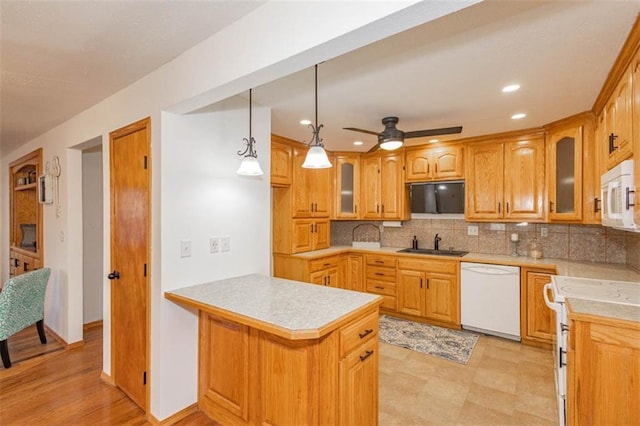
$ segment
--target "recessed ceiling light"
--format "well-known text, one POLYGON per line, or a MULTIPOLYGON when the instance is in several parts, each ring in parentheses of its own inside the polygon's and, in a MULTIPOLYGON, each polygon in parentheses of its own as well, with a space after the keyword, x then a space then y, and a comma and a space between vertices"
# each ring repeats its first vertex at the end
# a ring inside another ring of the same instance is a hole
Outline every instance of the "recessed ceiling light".
POLYGON ((311 121, 307 119, 304 119, 300 121, 301 126, 302 125, 305 125, 306 126, 311 124, 311 121))
POLYGON ((430 139, 429 141, 430 143, 434 143, 439 142, 439 139, 430 139))
POLYGON ((354 141, 353 144, 354 145, 358 146, 363 145, 363 142, 361 141, 354 141))
POLYGON ((512 119, 521 119, 527 116, 526 115, 525 113, 517 113, 511 116, 512 119))
POLYGON ((512 84, 505 86, 501 91, 505 93, 517 91, 520 87, 520 85, 518 84, 512 84))

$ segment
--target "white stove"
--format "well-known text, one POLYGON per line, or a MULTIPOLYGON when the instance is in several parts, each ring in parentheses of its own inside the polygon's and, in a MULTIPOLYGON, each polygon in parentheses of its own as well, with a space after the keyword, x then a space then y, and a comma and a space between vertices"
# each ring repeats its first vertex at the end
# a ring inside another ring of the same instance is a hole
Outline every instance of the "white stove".
POLYGON ((566 382, 568 338, 569 325, 565 303, 567 298, 580 299, 623 305, 640 306, 640 283, 559 276, 552 276, 552 282, 544 286, 544 295, 545 302, 549 308, 556 312, 556 341, 554 345, 554 352, 556 380, 559 412, 559 426, 566 426, 566 382))

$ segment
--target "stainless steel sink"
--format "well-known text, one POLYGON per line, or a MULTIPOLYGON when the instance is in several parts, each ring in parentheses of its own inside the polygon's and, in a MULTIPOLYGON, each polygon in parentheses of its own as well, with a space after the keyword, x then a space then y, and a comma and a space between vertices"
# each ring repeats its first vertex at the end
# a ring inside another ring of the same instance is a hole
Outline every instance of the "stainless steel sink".
POLYGON ((408 248, 404 249, 398 250, 398 252, 403 253, 409 253, 431 255, 452 256, 457 257, 461 257, 469 253, 467 251, 445 250, 423 249, 419 249, 408 248))

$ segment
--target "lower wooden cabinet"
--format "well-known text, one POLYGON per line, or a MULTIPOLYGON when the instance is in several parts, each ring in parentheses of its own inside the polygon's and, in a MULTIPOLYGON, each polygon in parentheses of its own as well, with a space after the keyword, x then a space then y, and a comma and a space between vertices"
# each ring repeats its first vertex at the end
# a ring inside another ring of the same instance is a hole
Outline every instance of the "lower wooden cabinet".
POLYGON ((550 348, 552 343, 555 338, 555 314, 545 303, 543 294, 544 290, 544 285, 551 282, 551 276, 556 271, 541 269, 541 270, 526 268, 522 268, 521 277, 521 335, 522 343, 548 348, 550 348))
POLYGON ((41 266, 39 255, 28 251, 14 248, 10 248, 10 277, 16 276, 35 269, 39 269, 41 266))
POLYGON ((207 312, 200 313, 198 406, 201 410, 220 423, 231 425, 301 425, 305 424, 376 425, 378 420, 378 309, 363 312, 359 317, 318 339, 289 340, 207 312))
POLYGON ((459 261, 447 261, 403 259, 399 259, 398 263, 397 304, 397 311, 401 313, 426 318, 436 322, 460 327, 460 300, 459 261))
POLYGON ((573 314, 569 302, 569 342, 567 366, 567 425, 640 425, 640 410, 637 405, 640 400, 640 323, 632 321, 624 321, 601 317, 573 314))
POLYGON ((396 311, 397 302, 396 295, 396 268, 397 260, 395 256, 381 255, 369 255, 368 253, 365 257, 366 261, 365 268, 365 288, 366 292, 381 295, 384 299, 381 308, 391 311, 396 311))
POLYGON ((310 273, 308 281, 309 282, 314 284, 335 287, 341 287, 339 277, 339 265, 338 256, 329 256, 324 258, 310 261, 309 267, 310 273))
POLYGON ((350 253, 348 254, 344 254, 340 256, 340 265, 339 282, 341 283, 340 287, 350 290, 365 292, 364 279, 364 256, 360 254, 354 254, 350 253))

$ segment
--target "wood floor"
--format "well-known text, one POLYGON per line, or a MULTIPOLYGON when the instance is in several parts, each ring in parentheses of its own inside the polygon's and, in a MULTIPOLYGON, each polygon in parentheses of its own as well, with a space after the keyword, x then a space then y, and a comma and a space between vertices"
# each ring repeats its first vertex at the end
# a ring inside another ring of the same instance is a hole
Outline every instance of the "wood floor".
MULTIPOLYGON (((550 351, 529 347, 501 339, 482 336, 479 341, 467 366, 382 343, 380 345, 380 425, 430 425, 434 424, 513 425, 557 425, 554 392, 553 363, 550 351)), ((38 357, 24 356, 34 351, 33 345, 40 346, 35 326, 20 333, 8 344, 15 365, 6 371, 0 366, 0 425, 149 425, 142 410, 116 388, 106 384, 100 378, 102 367, 102 326, 85 330, 85 345, 79 348, 55 351, 38 357)), ((199 412, 181 421, 179 425, 209 426, 218 424, 199 412)))

